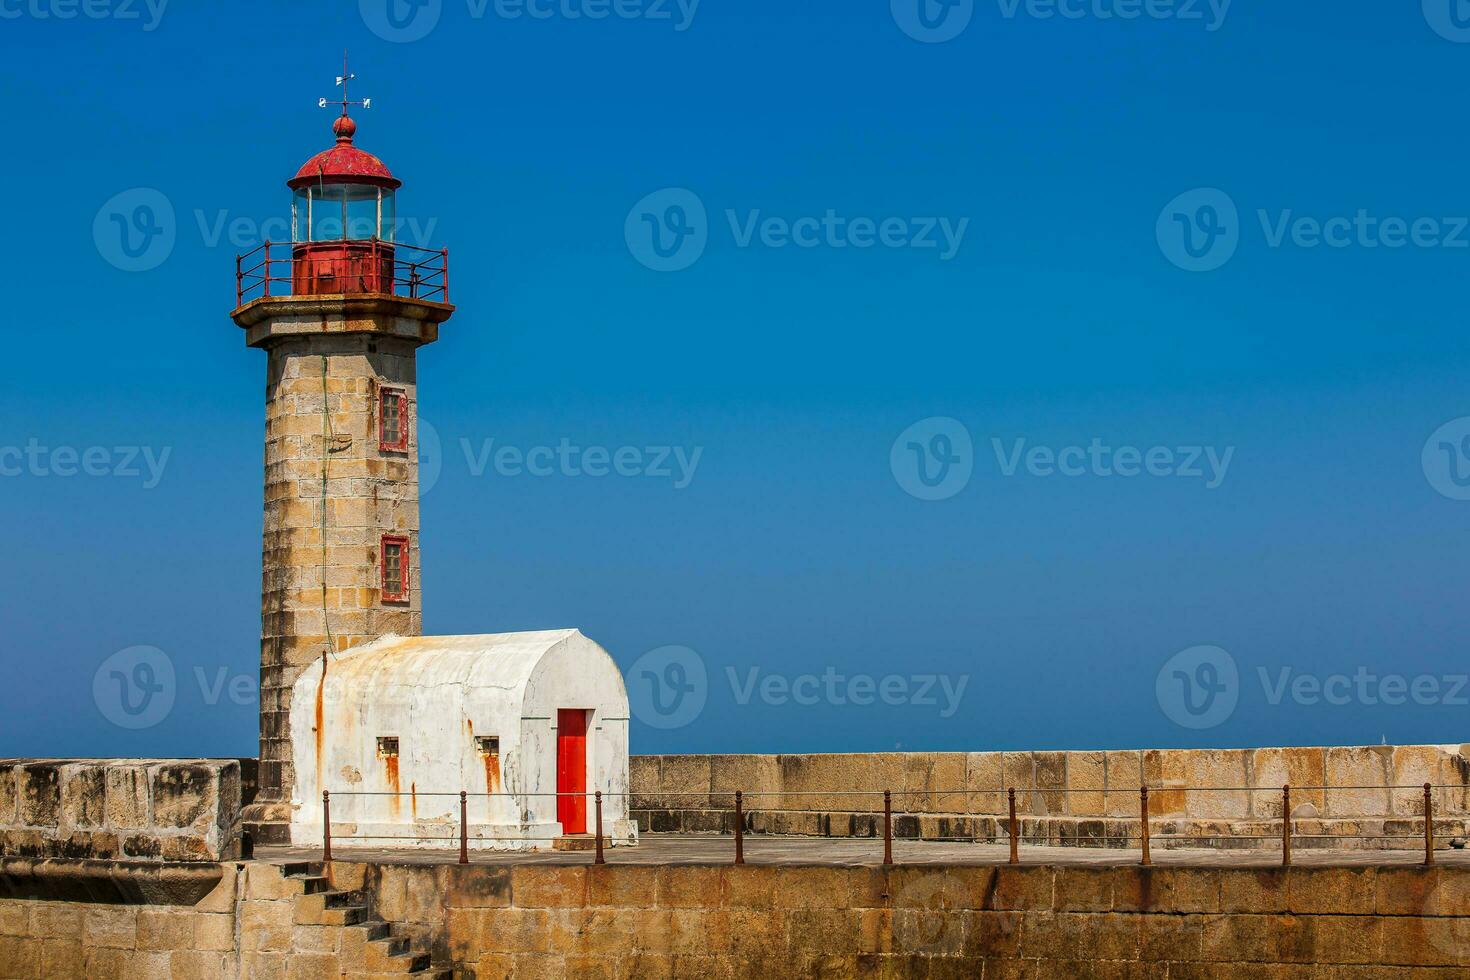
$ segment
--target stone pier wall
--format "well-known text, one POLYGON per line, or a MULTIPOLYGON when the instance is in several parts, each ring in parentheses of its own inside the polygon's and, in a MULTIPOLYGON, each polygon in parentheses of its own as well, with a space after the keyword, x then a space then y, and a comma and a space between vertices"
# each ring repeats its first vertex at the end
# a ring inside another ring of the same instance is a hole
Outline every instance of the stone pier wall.
POLYGON ((8 760, 0 760, 0 857, 87 859, 162 862, 215 862, 240 855, 239 814, 253 764, 231 760, 8 760))
POLYGON ((1249 976, 1277 980, 1447 980, 1470 975, 1470 869, 1446 867, 1241 869, 1119 866, 1106 868, 1059 867, 543 866, 333 864, 330 881, 279 864, 225 864, 218 884, 194 905, 125 905, 0 899, 0 980, 187 978, 265 980, 332 980, 407 975, 468 980, 515 977, 671 978, 874 977, 1179 980, 1249 976))
POLYGON ((1466 836, 1470 808, 1470 745, 1068 752, 641 756, 630 760, 634 815, 645 832, 712 832, 732 829, 734 790, 742 790, 750 829, 757 832, 872 837, 885 789, 892 791, 896 834, 906 837, 994 840, 1004 837, 1008 789, 1015 788, 1024 837, 1038 842, 1107 844, 1137 832, 1140 785, 1150 788, 1150 815, 1157 834, 1192 838, 1189 843, 1234 835, 1232 846, 1249 846, 1249 837, 1279 833, 1283 784, 1293 784, 1292 807, 1297 832, 1317 844, 1337 846, 1387 846, 1388 841, 1350 840, 1348 835, 1412 835, 1422 826, 1424 782, 1446 787, 1432 794, 1442 844, 1466 836), (1360 789, 1375 786, 1405 786, 1411 789, 1360 789))

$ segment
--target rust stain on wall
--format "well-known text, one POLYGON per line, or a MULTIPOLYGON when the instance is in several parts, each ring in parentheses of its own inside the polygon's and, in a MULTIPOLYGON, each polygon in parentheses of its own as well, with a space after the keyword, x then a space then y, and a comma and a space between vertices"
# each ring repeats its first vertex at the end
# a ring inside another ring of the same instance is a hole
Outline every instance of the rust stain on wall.
POLYGON ((485 753, 482 757, 485 771, 487 792, 494 793, 499 791, 500 781, 500 771, 498 754, 485 753))
POLYGON ((411 815, 413 820, 417 822, 417 810, 416 787, 416 782, 412 782, 410 790, 411 798, 411 815))
POLYGON ((389 798, 389 806, 391 814, 396 819, 399 815, 401 802, 399 798, 401 792, 400 785, 399 760, 396 755, 388 755, 384 760, 386 769, 387 780, 392 794, 389 798))
POLYGON ((324 730, 324 692, 327 670, 327 656, 323 653, 322 662, 322 674, 315 698, 315 723, 314 730, 317 785, 316 789, 319 795, 323 790, 323 771, 322 766, 324 730))

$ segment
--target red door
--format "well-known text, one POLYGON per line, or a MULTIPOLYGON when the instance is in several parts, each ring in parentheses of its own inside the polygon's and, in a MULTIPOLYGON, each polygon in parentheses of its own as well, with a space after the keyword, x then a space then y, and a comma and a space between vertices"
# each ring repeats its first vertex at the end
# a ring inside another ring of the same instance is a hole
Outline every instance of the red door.
POLYGON ((558 709, 557 761, 557 790, 559 794, 578 794, 558 796, 557 813, 565 834, 582 834, 587 832, 586 775, 587 771, 586 748, 587 711, 578 709, 558 709))

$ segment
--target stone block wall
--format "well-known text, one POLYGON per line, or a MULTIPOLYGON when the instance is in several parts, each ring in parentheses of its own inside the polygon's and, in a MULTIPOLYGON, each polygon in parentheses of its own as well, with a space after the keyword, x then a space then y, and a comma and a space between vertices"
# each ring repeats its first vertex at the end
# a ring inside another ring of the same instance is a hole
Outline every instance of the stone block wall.
POLYGON ((1422 783, 1434 783, 1433 805, 1445 842, 1466 834, 1470 807, 1470 746, 1374 746, 1219 750, 1145 750, 1078 752, 912 753, 770 755, 677 755, 633 757, 631 771, 634 814, 644 832, 717 832, 732 829, 734 790, 742 790, 750 829, 757 832, 865 836, 876 834, 884 789, 891 791, 898 836, 995 840, 1003 837, 1009 789, 1015 788, 1024 837, 1040 843, 1109 843, 1137 832, 1141 785, 1148 785, 1155 832, 1206 840, 1212 835, 1269 835, 1282 816, 1282 785, 1293 784, 1292 815, 1307 843, 1322 843, 1334 833, 1345 846, 1348 834, 1413 834, 1424 818, 1422 783))
POLYGON ((1470 890, 1470 869, 1299 868, 1260 870, 1157 868, 681 866, 478 867, 373 865, 337 868, 372 895, 376 910, 457 977, 822 977, 1149 978, 1186 980, 1248 976, 1282 980, 1364 980, 1465 977, 1470 962, 1470 890))
POLYGON ((0 899, 0 980, 191 978, 199 980, 362 980, 397 975, 483 980, 517 977, 671 978, 876 977, 1179 980, 1249 976, 1271 980, 1441 980, 1470 976, 1470 868, 1425 868, 951 867, 392 865, 334 863, 330 882, 287 866, 250 862, 225 866, 218 885, 194 905, 109 905, 0 899))
POLYGON ((215 862, 238 855, 242 781, 241 763, 234 760, 8 760, 0 760, 0 856, 11 857, 144 861, 149 862, 215 862))

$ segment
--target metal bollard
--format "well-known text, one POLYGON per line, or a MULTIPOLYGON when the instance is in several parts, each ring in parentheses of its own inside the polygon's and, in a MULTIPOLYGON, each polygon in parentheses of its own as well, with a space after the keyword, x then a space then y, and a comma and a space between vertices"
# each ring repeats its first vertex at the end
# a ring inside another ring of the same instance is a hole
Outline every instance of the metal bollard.
POLYGON ((1141 822, 1142 831, 1141 836, 1142 857, 1141 863, 1146 866, 1151 864, 1148 788, 1144 785, 1140 790, 1141 822))
POLYGON ((595 864, 605 864, 602 808, 602 795, 600 791, 595 791, 596 849, 595 864))
POLYGON ((1009 811, 1009 829, 1010 851, 1009 864, 1019 864, 1018 846, 1019 842, 1018 823, 1016 809, 1015 789, 1011 787, 1008 791, 1009 811))
POLYGON ((1424 865, 1428 867, 1434 865, 1434 843, 1432 822, 1433 818, 1432 789, 1431 784, 1427 783, 1424 786, 1424 834, 1425 852, 1424 865))
POLYGON ((467 794, 464 790, 460 792, 460 843, 459 864, 468 864, 467 804, 467 794))
POLYGON ((884 865, 889 866, 893 865, 892 849, 891 790, 884 790, 884 865))
POLYGON ((1291 813, 1290 790, 1289 785, 1284 785, 1282 791, 1282 807, 1283 811, 1282 824, 1282 866, 1291 866, 1291 813))
POLYGON ((735 864, 744 865, 743 842, 743 794, 740 790, 735 792, 735 864))
POLYGON ((330 824, 330 800, 328 791, 323 791, 323 820, 324 848, 323 859, 324 863, 332 862, 330 824))

